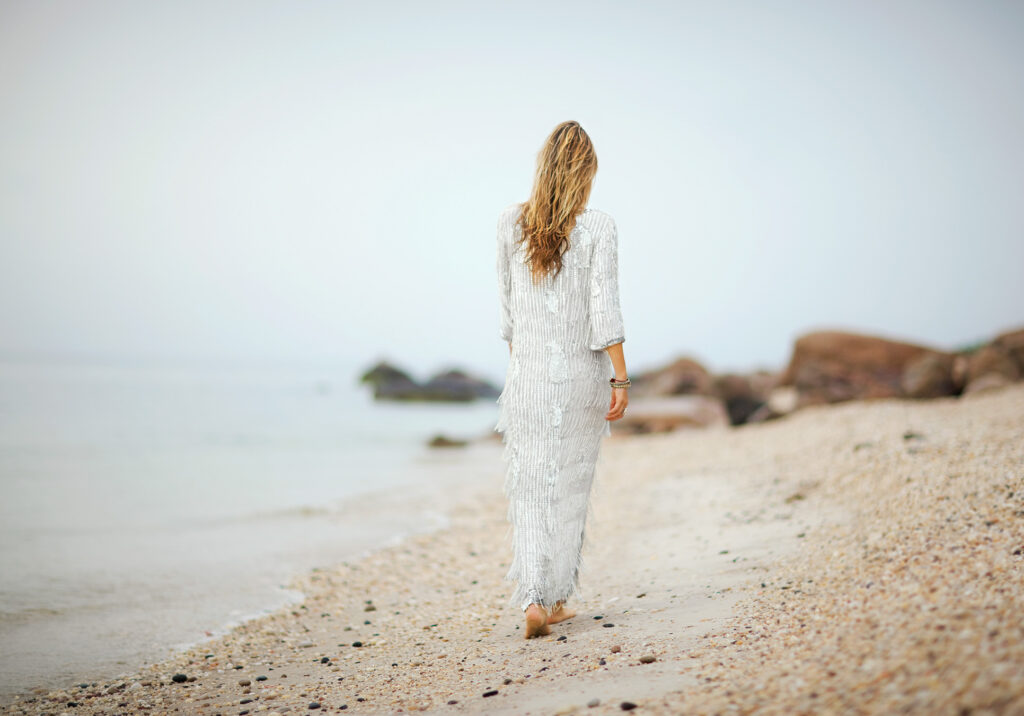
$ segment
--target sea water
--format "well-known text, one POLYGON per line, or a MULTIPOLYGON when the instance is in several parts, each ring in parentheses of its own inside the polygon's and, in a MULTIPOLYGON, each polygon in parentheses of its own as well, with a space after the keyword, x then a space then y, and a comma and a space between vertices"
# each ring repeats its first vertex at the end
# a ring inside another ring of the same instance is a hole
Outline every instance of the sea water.
POLYGON ((501 468, 497 440, 482 440, 465 449, 430 449, 425 443, 437 432, 459 438, 490 437, 498 412, 493 398, 464 404, 377 402, 348 370, 216 367, 154 367, 0 362, 0 644, 0 693, 9 694, 40 686, 67 686, 68 680, 110 677, 167 656, 169 652, 214 636, 249 618, 303 598, 287 586, 290 577, 353 558, 403 536, 444 526, 443 499, 429 499, 471 481, 495 480, 501 468))

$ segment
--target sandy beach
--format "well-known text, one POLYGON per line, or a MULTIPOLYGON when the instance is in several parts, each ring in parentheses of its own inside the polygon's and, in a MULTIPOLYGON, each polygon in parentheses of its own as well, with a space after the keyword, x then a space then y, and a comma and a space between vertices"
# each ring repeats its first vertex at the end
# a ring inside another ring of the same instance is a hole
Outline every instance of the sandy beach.
POLYGON ((501 581, 509 562, 499 445, 495 442, 493 467, 472 489, 449 495, 451 527, 391 545, 361 560, 301 575, 291 585, 307 594, 304 603, 245 623, 230 633, 129 673, 26 693, 3 706, 9 714, 293 714, 313 711, 547 714, 618 712, 632 704, 642 713, 833 713, 1024 714, 1024 388, 1019 383, 1001 390, 926 402, 886 400, 807 408, 783 419, 762 424, 606 439, 601 452, 577 616, 553 627, 550 637, 523 640, 520 612, 505 605, 511 586, 501 581))

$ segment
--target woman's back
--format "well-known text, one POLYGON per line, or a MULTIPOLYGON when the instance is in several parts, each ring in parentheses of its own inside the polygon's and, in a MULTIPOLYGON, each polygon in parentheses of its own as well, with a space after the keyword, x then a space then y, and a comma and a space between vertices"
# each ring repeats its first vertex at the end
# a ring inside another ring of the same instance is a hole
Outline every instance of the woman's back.
POLYGON ((526 256, 526 243, 520 242, 521 228, 517 222, 522 206, 516 203, 503 211, 499 220, 498 273, 501 290, 505 297, 502 307, 502 338, 513 342, 513 351, 555 346, 569 352, 585 349, 597 351, 624 339, 618 288, 617 230, 611 215, 589 208, 578 215, 566 249, 562 255, 563 265, 557 275, 547 274, 535 285, 526 256))

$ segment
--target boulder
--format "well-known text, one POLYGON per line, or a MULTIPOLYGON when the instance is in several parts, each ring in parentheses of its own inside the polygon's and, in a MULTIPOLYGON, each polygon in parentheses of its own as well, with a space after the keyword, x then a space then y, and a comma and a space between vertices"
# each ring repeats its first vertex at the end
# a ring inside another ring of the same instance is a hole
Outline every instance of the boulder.
POLYGON ((647 396, 698 395, 712 395, 714 391, 712 378, 709 372, 696 360, 686 357, 680 357, 663 367, 643 372, 631 377, 633 394, 647 396))
POLYGON ((909 363, 929 352, 937 352, 927 347, 876 337, 839 331, 820 331, 801 336, 795 343, 791 359, 780 381, 780 385, 790 385, 796 388, 798 395, 798 406, 845 401, 846 400, 904 396, 902 385, 903 373, 909 363))
POLYGON ((385 361, 380 361, 360 377, 360 382, 370 384, 374 391, 374 399, 416 399, 420 392, 420 386, 407 373, 385 361))
POLYGON ((428 442, 428 446, 432 448, 464 447, 468 445, 468 441, 463 439, 451 438, 443 434, 437 434, 428 442))
POLYGON ((901 387, 905 395, 912 398, 934 398, 955 395, 962 389, 962 383, 959 387, 954 378, 954 368, 956 356, 949 354, 929 351, 910 361, 904 369, 901 380, 901 387))
POLYGON ((1021 372, 1011 351, 1013 346, 1008 349, 1005 341, 995 342, 977 349, 968 355, 967 360, 965 394, 975 393, 984 390, 993 389, 1020 379, 1021 372))
POLYGON ((1002 350, 1016 363, 1019 375, 1024 378, 1024 328, 1007 332, 998 336, 993 340, 993 344, 1002 350))
POLYGON ((1010 381, 1019 380, 1021 373, 1016 361, 1011 353, 999 343, 994 342, 969 353, 966 380, 968 384, 972 381, 984 375, 992 373, 1003 375, 1010 381))
POLYGON ((473 377, 460 370, 452 369, 438 374, 429 379, 423 387, 424 392, 435 400, 465 401, 483 397, 497 397, 501 391, 485 380, 473 377))
POLYGON ((964 390, 963 395, 968 396, 1000 389, 1011 384, 1012 381, 1002 374, 993 372, 984 374, 975 378, 968 383, 964 390))
POLYGON ((798 402, 798 396, 795 388, 791 386, 779 386, 770 391, 765 403, 758 408, 748 419, 746 423, 756 423, 774 419, 787 415, 796 409, 798 402))
POLYGON ((631 398, 625 417, 611 423, 612 432, 626 434, 669 432, 680 428, 695 427, 729 426, 729 419, 723 401, 713 397, 693 395, 689 396, 631 398))
POLYGON ((754 375, 724 374, 715 377, 713 383, 715 394, 724 402, 731 424, 736 425, 743 424, 766 402, 771 384, 774 380, 774 376, 760 372, 754 375))

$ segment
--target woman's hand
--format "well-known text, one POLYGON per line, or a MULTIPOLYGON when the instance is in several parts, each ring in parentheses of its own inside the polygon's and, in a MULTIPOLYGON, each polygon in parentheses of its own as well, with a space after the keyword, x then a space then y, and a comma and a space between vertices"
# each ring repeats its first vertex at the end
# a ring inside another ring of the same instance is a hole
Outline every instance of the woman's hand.
POLYGON ((628 388, 612 388, 611 404, 609 409, 605 416, 606 420, 613 421, 622 418, 626 410, 628 403, 628 388))

